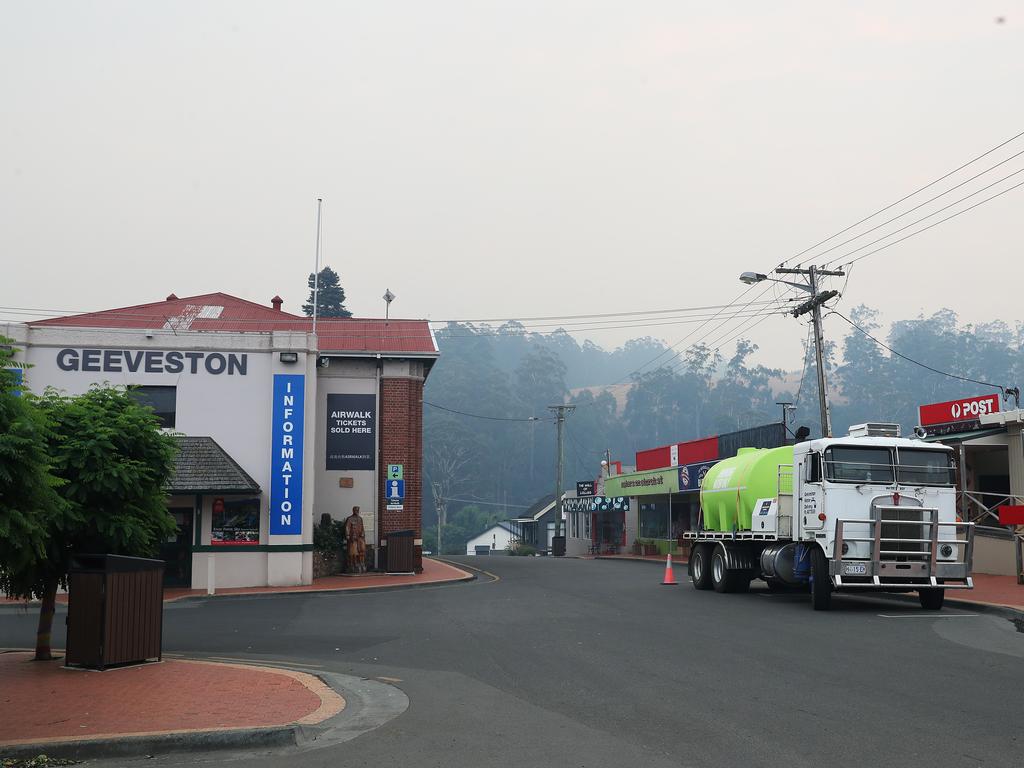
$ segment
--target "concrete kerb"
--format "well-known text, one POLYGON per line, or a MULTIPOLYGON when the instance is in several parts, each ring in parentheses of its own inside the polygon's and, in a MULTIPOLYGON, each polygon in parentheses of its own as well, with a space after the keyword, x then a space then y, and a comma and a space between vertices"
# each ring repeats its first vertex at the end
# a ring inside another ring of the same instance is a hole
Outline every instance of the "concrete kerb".
MULTIPOLYGON (((1001 616, 1010 620, 1017 619, 1024 619, 1024 609, 1006 605, 977 601, 973 601, 963 598, 950 597, 948 591, 944 604, 961 609, 974 610, 1001 616)), ((848 592, 841 593, 849 596, 870 597, 903 602, 918 603, 917 597, 907 594, 884 592, 873 593, 869 591, 853 592, 848 592)), ((595 556, 589 559, 623 562, 638 562, 664 565, 664 561, 641 558, 595 556)), ((685 565, 687 561, 683 560, 679 563, 685 565)))
POLYGON ((441 587, 472 581, 478 578, 475 574, 469 574, 456 578, 427 582, 369 587, 297 590, 229 593, 190 595, 185 595, 165 602, 170 603, 178 603, 194 601, 237 599, 258 599, 268 597, 329 595, 334 596, 341 594, 366 594, 441 587))
MULTIPOLYGON (((342 711, 319 724, 291 724, 282 726, 132 735, 93 739, 44 741, 0 747, 0 757, 25 759, 44 754, 50 757, 77 760, 132 757, 172 753, 201 753, 227 750, 244 751, 273 749, 308 750, 345 742, 383 725, 408 709, 409 701, 405 693, 396 687, 381 682, 334 673, 311 673, 305 670, 289 670, 310 673, 345 699, 345 706, 342 711)), ((283 663, 280 669, 289 669, 283 663)))

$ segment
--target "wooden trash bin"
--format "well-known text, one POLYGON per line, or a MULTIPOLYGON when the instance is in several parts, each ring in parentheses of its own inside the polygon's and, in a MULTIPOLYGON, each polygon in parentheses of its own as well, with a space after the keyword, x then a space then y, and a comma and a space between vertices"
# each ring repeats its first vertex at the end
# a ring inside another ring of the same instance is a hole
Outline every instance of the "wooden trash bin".
POLYGON ((409 574, 415 572, 415 558, 414 537, 415 533, 412 529, 392 532, 387 535, 385 552, 386 562, 386 572, 390 574, 409 574))
POLYGON ((116 555, 80 555, 73 557, 69 575, 66 665, 103 669, 109 666, 136 663, 162 658, 162 626, 164 561, 116 555))

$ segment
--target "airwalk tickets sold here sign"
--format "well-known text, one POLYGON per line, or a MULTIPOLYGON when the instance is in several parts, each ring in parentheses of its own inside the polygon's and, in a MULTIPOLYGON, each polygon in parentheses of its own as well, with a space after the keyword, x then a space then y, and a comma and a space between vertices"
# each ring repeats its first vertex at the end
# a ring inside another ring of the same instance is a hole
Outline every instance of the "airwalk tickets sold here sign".
POLYGON ((376 395, 371 394, 327 394, 326 452, 326 470, 375 470, 376 395))
POLYGON ((302 534, 302 484, 303 462, 304 406, 304 375, 275 374, 273 378, 272 443, 269 534, 274 535, 302 534))

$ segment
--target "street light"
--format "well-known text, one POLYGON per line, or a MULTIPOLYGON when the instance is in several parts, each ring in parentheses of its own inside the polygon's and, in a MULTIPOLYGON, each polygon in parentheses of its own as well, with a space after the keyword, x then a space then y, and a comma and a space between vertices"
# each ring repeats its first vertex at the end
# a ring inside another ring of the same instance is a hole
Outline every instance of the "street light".
POLYGON ((808 312, 812 314, 814 330, 821 425, 823 436, 832 437, 831 421, 827 393, 827 384, 823 360, 823 345, 822 322, 820 308, 822 304, 839 294, 833 290, 819 292, 817 278, 822 275, 829 276, 842 276, 846 274, 840 270, 821 270, 813 265, 806 269, 778 267, 775 272, 779 274, 807 275, 809 282, 799 283, 770 277, 766 274, 753 272, 743 272, 738 279, 749 286, 765 280, 784 284, 812 294, 810 298, 791 311, 795 318, 808 312))
POLYGON ((767 275, 760 273, 753 272, 747 271, 749 272, 744 272, 739 276, 740 281, 746 284, 751 285, 768 279, 767 275))

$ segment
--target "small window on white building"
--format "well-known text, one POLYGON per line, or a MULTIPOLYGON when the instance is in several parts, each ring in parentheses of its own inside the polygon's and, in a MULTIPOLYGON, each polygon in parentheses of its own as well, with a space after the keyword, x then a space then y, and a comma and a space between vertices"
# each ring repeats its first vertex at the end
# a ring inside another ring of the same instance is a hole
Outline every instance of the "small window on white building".
POLYGON ((176 386, 150 386, 133 386, 128 390, 140 404, 150 407, 154 412, 161 428, 174 429, 176 417, 176 386))

